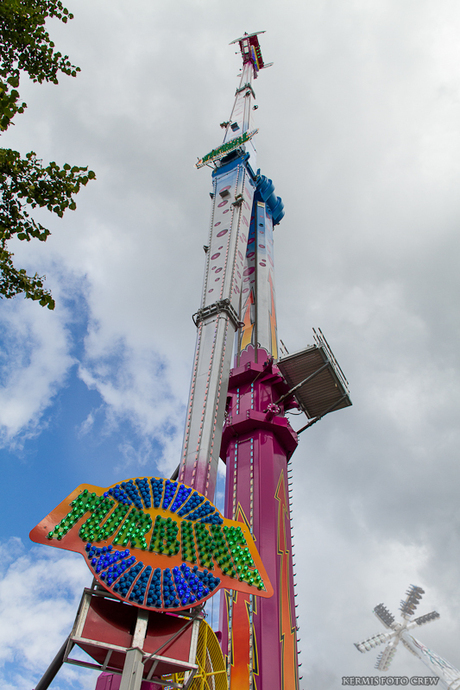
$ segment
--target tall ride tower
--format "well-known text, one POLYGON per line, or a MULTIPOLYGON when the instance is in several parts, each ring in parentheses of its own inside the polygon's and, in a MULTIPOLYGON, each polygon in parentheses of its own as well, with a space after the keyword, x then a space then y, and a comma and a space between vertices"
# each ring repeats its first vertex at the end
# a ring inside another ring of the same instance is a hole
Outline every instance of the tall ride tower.
MULTIPOLYGON (((211 224, 201 306, 194 318, 197 328, 197 340, 179 479, 212 499, 214 495, 222 429, 227 402, 226 394, 232 357, 235 332, 240 328, 240 314, 242 291, 247 272, 246 259, 248 240, 255 192, 257 187, 256 164, 256 153, 252 140, 257 131, 251 128, 254 93, 252 83, 264 66, 256 33, 238 40, 243 58, 243 67, 230 120, 222 125, 226 129, 223 144, 198 161, 197 167, 214 164, 211 224)), ((279 201, 278 222, 283 215, 282 202, 279 201)))
POLYGON ((220 125, 225 129, 224 142, 197 162, 196 167, 212 167, 212 211, 201 306, 194 316, 197 336, 182 454, 177 472, 172 478, 136 477, 106 488, 81 484, 33 529, 30 537, 37 542, 82 553, 94 577, 92 589, 86 589, 71 633, 35 690, 46 690, 64 662, 101 669, 98 690, 144 690, 156 690, 161 687, 194 690, 299 690, 288 464, 298 442, 299 433, 331 411, 351 405, 347 383, 321 331, 315 332, 315 345, 279 360, 275 300, 273 232, 284 216, 283 202, 275 195, 273 183, 257 169, 252 120, 255 96, 253 84, 264 64, 257 32, 237 39, 244 63, 230 119, 220 125), (222 648, 204 619, 204 603, 222 589, 220 624, 222 648), (227 464, 224 516, 213 505, 219 457, 227 464), (291 408, 301 409, 311 421, 296 433, 284 415, 291 408), (84 661, 69 656, 74 645, 85 651, 93 661, 84 661))
POLYGON ((296 690, 299 684, 288 474, 288 462, 298 443, 297 435, 285 417, 286 409, 298 407, 316 420, 328 412, 350 404, 346 381, 322 335, 317 335, 317 344, 279 363, 275 295, 273 232, 284 216, 283 202, 275 195, 273 182, 257 170, 252 119, 255 97, 253 82, 265 65, 256 33, 236 39, 244 63, 230 119, 220 125, 226 129, 223 144, 198 161, 197 166, 211 165, 213 182, 211 224, 201 308, 195 316, 198 332, 195 358, 179 479, 213 499, 219 452, 226 465, 225 517, 247 524, 274 588, 274 596, 263 600, 251 594, 226 590, 221 603, 222 648, 227 660, 229 687, 233 690, 296 690), (233 351, 235 368, 230 369, 233 351))

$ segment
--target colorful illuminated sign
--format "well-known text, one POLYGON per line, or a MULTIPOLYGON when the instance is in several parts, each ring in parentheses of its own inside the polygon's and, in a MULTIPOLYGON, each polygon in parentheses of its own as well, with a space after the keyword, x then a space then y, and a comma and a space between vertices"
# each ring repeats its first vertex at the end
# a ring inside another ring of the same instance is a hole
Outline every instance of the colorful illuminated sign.
POLYGON ((249 141, 258 132, 258 128, 250 132, 245 132, 241 135, 223 144, 219 148, 214 149, 195 164, 195 168, 200 168, 207 164, 223 157, 243 144, 249 141))
POLYGON ((247 525, 223 518, 219 511, 202 494, 179 482, 159 478, 147 477, 127 480, 106 489, 86 484, 79 486, 30 532, 32 541, 82 553, 91 571, 100 584, 120 599, 146 609, 163 610, 182 610, 198 604, 210 597, 221 587, 268 597, 274 593, 247 525))

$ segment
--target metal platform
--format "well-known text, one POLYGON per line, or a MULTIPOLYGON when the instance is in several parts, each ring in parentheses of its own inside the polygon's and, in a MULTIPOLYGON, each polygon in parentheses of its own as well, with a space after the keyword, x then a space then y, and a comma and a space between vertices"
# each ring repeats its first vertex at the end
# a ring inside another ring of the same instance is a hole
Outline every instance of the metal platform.
POLYGON ((301 351, 285 357, 279 360, 277 365, 290 388, 289 394, 294 395, 300 407, 309 419, 315 418, 319 419, 326 414, 352 405, 349 394, 348 383, 325 338, 320 329, 314 331, 315 344, 301 351))
MULTIPOLYGON (((120 689, 137 690, 145 680, 150 685, 187 690, 199 668, 196 662, 197 646, 200 626, 206 624, 199 612, 192 616, 172 615, 165 613, 147 611, 117 600, 99 588, 84 590, 78 613, 71 633, 53 662, 38 684, 35 690, 46 690, 64 662, 99 671, 122 675, 120 689), (70 657, 72 650, 76 645, 90 657, 92 661, 70 657), (169 677, 180 673, 180 682, 174 682, 169 677)), ((101 678, 99 687, 106 687, 106 679, 101 678)))

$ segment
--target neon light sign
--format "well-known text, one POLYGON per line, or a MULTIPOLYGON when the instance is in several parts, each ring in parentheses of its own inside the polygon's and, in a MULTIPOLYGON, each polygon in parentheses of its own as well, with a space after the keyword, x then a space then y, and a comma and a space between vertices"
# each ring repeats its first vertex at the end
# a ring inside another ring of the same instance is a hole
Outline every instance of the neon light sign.
POLYGON ((159 610, 182 610, 201 603, 222 587, 266 597, 272 596, 273 590, 248 528, 244 523, 224 519, 218 510, 198 492, 180 482, 146 477, 127 480, 107 489, 85 484, 77 488, 31 531, 30 536, 33 541, 81 553, 94 576, 101 584, 118 598, 143 608, 159 610))

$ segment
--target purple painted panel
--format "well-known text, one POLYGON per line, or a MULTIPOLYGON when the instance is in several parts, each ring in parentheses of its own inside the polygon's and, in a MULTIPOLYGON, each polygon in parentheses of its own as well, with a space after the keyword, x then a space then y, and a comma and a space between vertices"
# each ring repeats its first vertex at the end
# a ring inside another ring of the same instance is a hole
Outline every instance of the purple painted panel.
POLYGON ((222 599, 223 633, 222 647, 229 660, 229 683, 231 690, 270 690, 298 690, 297 643, 293 583, 290 519, 288 492, 287 462, 297 443, 296 435, 283 415, 284 410, 273 405, 287 388, 274 363, 268 360, 266 352, 259 349, 256 364, 254 349, 248 348, 237 369, 232 370, 228 394, 230 401, 223 439, 222 454, 227 464, 227 475, 225 515, 247 523, 252 531, 260 554, 275 590, 274 596, 263 601, 257 597, 244 597, 229 594, 222 599))
MULTIPOLYGON (((121 682, 121 675, 117 675, 109 673, 102 673, 98 678, 95 690, 119 690, 121 682)), ((152 683, 146 681, 142 681, 140 690, 162 690, 162 686, 152 683)))

